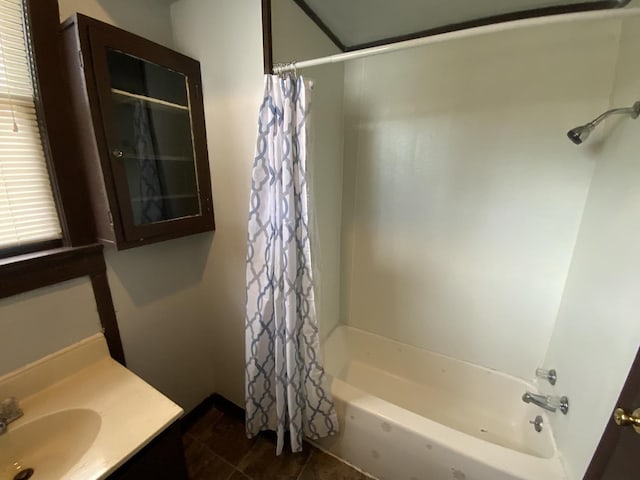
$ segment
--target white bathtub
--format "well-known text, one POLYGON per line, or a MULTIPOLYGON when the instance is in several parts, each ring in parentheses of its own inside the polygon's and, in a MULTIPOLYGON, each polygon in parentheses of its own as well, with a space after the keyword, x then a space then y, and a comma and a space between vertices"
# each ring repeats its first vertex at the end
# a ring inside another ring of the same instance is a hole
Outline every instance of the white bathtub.
POLYGON ((417 348, 353 328, 340 326, 331 335, 325 343, 324 359, 327 372, 332 378, 332 391, 340 420, 341 431, 338 435, 317 442, 319 446, 379 479, 394 480, 559 480, 566 478, 557 454, 546 413, 541 408, 521 402, 522 393, 534 388, 522 380, 494 371, 417 348), (542 433, 537 433, 529 421, 542 414, 544 420, 542 433))

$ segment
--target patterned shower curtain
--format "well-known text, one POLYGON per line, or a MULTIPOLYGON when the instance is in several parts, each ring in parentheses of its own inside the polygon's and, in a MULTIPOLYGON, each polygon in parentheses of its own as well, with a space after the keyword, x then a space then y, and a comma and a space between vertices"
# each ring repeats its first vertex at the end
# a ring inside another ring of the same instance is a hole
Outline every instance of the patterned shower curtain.
POLYGON ((140 177, 139 183, 140 193, 140 216, 139 223, 145 224, 160 221, 166 218, 165 205, 161 196, 163 191, 160 180, 157 161, 155 157, 157 149, 153 137, 152 121, 148 110, 140 99, 134 106, 134 152, 138 162, 140 177))
POLYGON ((248 436, 252 437, 264 430, 275 430, 277 434, 276 454, 282 453, 285 435, 288 430, 293 453, 302 450, 302 436, 316 439, 337 433, 338 422, 322 365, 315 305, 308 217, 307 148, 307 122, 309 111, 309 87, 302 77, 288 76, 284 78, 266 75, 264 99, 260 109, 257 145, 253 167, 248 228, 246 328, 246 427, 248 436))

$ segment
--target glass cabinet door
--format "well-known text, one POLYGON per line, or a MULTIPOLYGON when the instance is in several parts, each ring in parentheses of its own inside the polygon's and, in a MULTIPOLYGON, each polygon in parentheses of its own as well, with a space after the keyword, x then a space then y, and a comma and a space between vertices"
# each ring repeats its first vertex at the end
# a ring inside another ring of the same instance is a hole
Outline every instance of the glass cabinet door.
POLYGON ((87 181, 89 206, 91 210, 96 239, 121 250, 214 230, 215 226, 208 155, 200 63, 196 60, 157 43, 77 13, 64 23, 62 31, 67 73, 72 87, 77 92, 72 98, 73 111, 82 133, 79 139, 82 154, 78 160, 82 165, 79 181, 87 181))
POLYGON ((111 107, 115 124, 111 142, 113 161, 121 162, 126 180, 133 224, 142 225, 200 215, 201 209, 195 160, 191 113, 187 77, 183 74, 111 48, 107 48, 106 56, 109 78, 111 107))

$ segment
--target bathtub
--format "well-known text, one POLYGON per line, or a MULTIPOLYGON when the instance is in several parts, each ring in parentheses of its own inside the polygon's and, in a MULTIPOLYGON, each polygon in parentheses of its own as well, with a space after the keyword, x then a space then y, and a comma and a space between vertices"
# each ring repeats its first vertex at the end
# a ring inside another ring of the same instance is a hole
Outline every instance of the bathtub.
POLYGON ((331 378, 331 389, 339 416, 341 429, 339 434, 316 442, 319 447, 343 459, 365 472, 381 480, 559 480, 566 478, 556 450, 547 415, 541 408, 521 402, 522 393, 534 386, 511 376, 404 344, 351 327, 340 326, 329 336, 324 346, 325 367, 331 378), (537 433, 530 422, 537 414, 543 417, 542 432, 537 433))

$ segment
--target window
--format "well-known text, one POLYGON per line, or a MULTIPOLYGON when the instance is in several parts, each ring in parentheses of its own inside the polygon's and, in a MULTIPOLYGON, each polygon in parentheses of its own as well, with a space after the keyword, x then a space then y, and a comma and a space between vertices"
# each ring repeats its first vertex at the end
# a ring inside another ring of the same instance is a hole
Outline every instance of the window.
MULTIPOLYGON (((0 6, 0 78, 0 181, 8 176, 5 166, 12 157, 14 162, 28 158, 39 159, 39 166, 15 170, 9 177, 15 182, 15 175, 35 174, 32 178, 24 181, 25 191, 11 195, 11 205, 6 198, 8 189, 0 183, 0 259, 20 261, 15 255, 62 246, 71 248, 96 242, 92 215, 87 205, 88 192, 79 158, 79 138, 84 132, 76 125, 71 107, 71 92, 66 74, 65 63, 59 32, 60 24, 57 0, 0 0, 0 6), (13 202, 22 195, 30 195, 37 192, 48 198, 48 208, 30 212, 31 220, 25 212, 16 214, 18 209, 13 202), (32 234, 9 238, 7 231, 17 231, 16 225, 21 226, 42 220, 42 230, 32 234), (15 113, 19 132, 13 132, 13 119, 15 113), (25 140, 22 135, 31 132, 33 140, 25 140), (10 215, 18 219, 8 224, 10 215)), ((0 260, 0 265, 7 262, 0 260)))
POLYGON ((0 6, 0 253, 20 252, 30 246, 39 246, 44 242, 62 239, 62 232, 54 198, 41 133, 41 128, 36 109, 36 89, 33 81, 32 56, 25 29, 23 2, 19 0, 3 0, 0 6))

